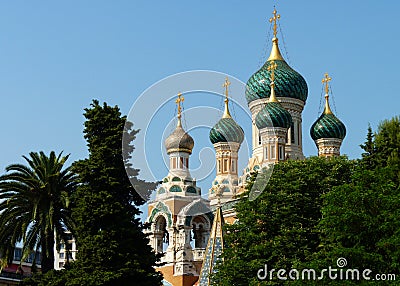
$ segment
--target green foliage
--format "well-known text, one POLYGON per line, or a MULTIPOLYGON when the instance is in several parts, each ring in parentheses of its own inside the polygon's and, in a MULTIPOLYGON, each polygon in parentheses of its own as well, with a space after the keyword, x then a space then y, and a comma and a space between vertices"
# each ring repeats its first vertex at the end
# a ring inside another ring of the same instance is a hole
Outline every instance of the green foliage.
MULTIPOLYGON (((277 280, 275 271, 275 280, 258 281, 257 271, 267 265, 269 269, 299 269, 316 269, 316 276, 320 275, 319 271, 330 267, 340 269, 337 265, 337 259, 343 257, 349 262, 344 269, 372 269, 370 276, 373 280, 376 274, 400 274, 400 123, 399 116, 381 123, 375 134, 369 126, 365 144, 360 145, 364 152, 361 160, 349 161, 344 158, 333 158, 329 159, 311 158, 304 161, 291 161, 277 164, 268 185, 264 188, 266 176, 262 174, 255 182, 253 176, 248 188, 255 187, 264 190, 257 200, 251 202, 244 197, 236 206, 238 223, 227 227, 226 246, 223 256, 225 261, 218 266, 219 271, 214 276, 214 285, 345 285, 375 285, 370 281, 336 281, 328 279, 320 281, 289 281, 277 280)), ((397 285, 395 281, 380 281, 378 285, 397 285)))
POLYGON ((366 152, 362 154, 362 163, 370 170, 377 168, 389 166, 399 172, 399 179, 400 177, 400 117, 397 116, 389 120, 385 120, 379 124, 377 132, 373 135, 372 128, 369 125, 366 142, 360 146, 366 152))
POLYGON ((30 158, 23 156, 28 165, 16 164, 9 165, 6 169, 7 174, 0 176, 0 253, 2 257, 2 267, 12 260, 15 246, 17 242, 22 242, 23 260, 31 253, 36 253, 41 249, 41 262, 42 272, 46 273, 54 267, 54 233, 56 233, 56 239, 58 243, 65 233, 66 228, 73 228, 69 204, 71 195, 76 185, 76 177, 69 168, 63 168, 68 156, 62 156, 61 152, 57 157, 53 151, 48 156, 43 153, 30 152, 30 158))
POLYGON ((390 166, 394 168, 399 171, 400 169, 400 117, 397 116, 389 120, 385 120, 378 126, 378 130, 375 135, 375 139, 374 143, 376 150, 378 162, 380 166, 390 166))
POLYGON ((369 124, 368 128, 367 135, 365 143, 360 145, 361 148, 365 151, 362 155, 362 161, 365 166, 369 169, 373 169, 376 165, 375 160, 375 152, 374 139, 374 135, 371 127, 369 124))
MULTIPOLYGON (((136 177, 139 171, 132 168, 129 162, 123 159, 122 153, 126 151, 127 159, 134 149, 131 143, 138 131, 132 129, 132 123, 125 124, 126 117, 122 117, 118 107, 111 107, 106 104, 100 105, 98 101, 93 101, 90 108, 85 110, 84 115, 86 119, 84 132, 89 150, 89 158, 73 163, 73 170, 78 174, 79 184, 73 198, 75 203, 71 213, 76 225, 74 234, 77 241, 78 254, 75 262, 70 263, 67 270, 55 271, 39 279, 39 285, 134 285, 161 285, 162 276, 152 268, 158 259, 148 244, 148 239, 143 232, 144 228, 138 217, 140 211, 134 204, 139 205, 145 203, 132 186, 131 181, 136 185, 140 184, 141 189, 150 190, 154 189, 157 184, 141 181, 136 177), (129 139, 122 144, 123 133, 129 139)), ((36 284, 31 280, 32 285, 36 284)))
POLYGON ((351 181, 335 188, 324 196, 323 217, 319 225, 321 232, 322 242, 319 250, 308 265, 312 265, 316 268, 331 266, 336 266, 336 259, 343 256, 348 262, 346 269, 371 269, 374 275, 378 273, 393 274, 400 273, 400 211, 399 207, 400 199, 400 189, 394 178, 392 170, 388 167, 374 170, 365 170, 360 167, 353 173, 351 181))
POLYGON ((224 260, 214 278, 215 285, 279 285, 283 281, 258 281, 257 276, 258 270, 266 264, 271 268, 282 268, 289 269, 296 266, 317 250, 320 242, 317 226, 321 217, 322 195, 330 191, 333 187, 348 182, 354 164, 343 157, 328 159, 315 157, 302 161, 288 161, 275 165, 271 179, 266 184, 264 173, 260 174, 254 183, 254 175, 248 187, 266 187, 260 196, 255 201, 250 201, 244 198, 235 206, 239 223, 226 226, 227 235, 225 237, 226 247, 223 254, 224 260))
MULTIPOLYGON (((361 146, 365 151, 359 164, 352 174, 350 182, 339 186, 335 188, 324 196, 323 217, 319 226, 321 232, 322 242, 319 251, 312 256, 309 263, 315 267, 326 265, 336 265, 336 258, 345 257, 348 262, 347 268, 371 269, 375 275, 380 273, 391 274, 400 274, 400 268, 400 179, 399 172, 400 124, 399 117, 389 120, 385 120, 380 124, 376 133, 372 135, 372 130, 369 126, 366 142, 361 146)), ((359 284, 368 284, 363 280, 359 284)), ((383 285, 392 285, 390 281, 383 285)))

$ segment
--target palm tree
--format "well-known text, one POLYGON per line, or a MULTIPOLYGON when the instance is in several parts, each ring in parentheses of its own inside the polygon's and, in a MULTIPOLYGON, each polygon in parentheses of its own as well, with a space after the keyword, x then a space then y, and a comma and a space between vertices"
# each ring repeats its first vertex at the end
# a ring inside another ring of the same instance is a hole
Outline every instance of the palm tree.
MULTIPOLYGON (((0 270, 6 265, 12 261, 16 243, 21 243, 23 256, 21 262, 33 252, 35 257, 39 250, 41 253, 41 269, 43 274, 54 268, 54 245, 62 240, 67 229, 73 230, 73 224, 70 214, 70 196, 76 186, 76 175, 71 172, 70 167, 62 169, 69 156, 62 156, 62 151, 57 157, 53 150, 48 157, 42 152, 30 152, 30 158, 22 156, 29 165, 13 164, 6 167, 6 174, 0 177, 0 259, 1 263, 0 270)), ((36 267, 34 258, 33 267, 36 267)))

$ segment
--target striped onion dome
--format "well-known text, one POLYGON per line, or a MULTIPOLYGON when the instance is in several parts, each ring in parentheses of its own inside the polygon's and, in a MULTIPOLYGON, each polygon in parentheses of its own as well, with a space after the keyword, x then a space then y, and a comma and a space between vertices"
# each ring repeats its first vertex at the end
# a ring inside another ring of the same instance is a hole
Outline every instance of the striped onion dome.
POLYGON ((312 126, 310 130, 310 134, 313 140, 317 140, 323 138, 332 138, 343 139, 346 135, 346 128, 344 124, 334 115, 330 108, 328 98, 330 97, 326 95, 325 97, 326 99, 324 112, 321 115, 312 126))
POLYGON ((268 127, 274 127, 289 128, 292 123, 292 117, 290 113, 284 108, 282 106, 279 102, 267 102, 262 110, 257 114, 255 119, 255 123, 258 129, 262 129, 268 127))
POLYGON ((298 99, 304 102, 306 101, 308 94, 308 88, 305 79, 297 72, 289 66, 283 58, 279 50, 277 38, 273 38, 273 44, 270 56, 265 64, 255 73, 251 76, 246 85, 246 90, 245 94, 248 104, 253 101, 265 98, 269 98, 271 93, 270 84, 270 72, 267 68, 272 60, 277 64, 277 68, 275 71, 275 80, 276 85, 275 92, 277 97, 286 97, 298 99))
POLYGON ((210 131, 209 136, 210 140, 213 144, 223 142, 235 142, 241 144, 244 139, 244 132, 242 128, 237 124, 233 118, 229 117, 230 118, 221 118, 214 126, 210 131))
POLYGON ((238 125, 232 117, 229 111, 229 107, 228 92, 227 88, 230 83, 227 78, 225 88, 226 86, 226 91, 225 108, 224 113, 222 117, 211 129, 209 135, 210 140, 213 144, 223 142, 233 142, 241 144, 244 139, 244 132, 242 128, 238 125))

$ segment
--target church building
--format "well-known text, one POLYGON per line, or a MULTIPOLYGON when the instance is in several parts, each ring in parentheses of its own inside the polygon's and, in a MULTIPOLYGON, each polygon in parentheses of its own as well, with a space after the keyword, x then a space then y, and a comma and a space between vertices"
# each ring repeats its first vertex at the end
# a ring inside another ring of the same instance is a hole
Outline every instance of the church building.
MULTIPOLYGON (((223 223, 233 224, 236 220, 234 208, 238 195, 245 191, 246 184, 252 172, 261 172, 269 166, 287 160, 301 160, 305 158, 303 152, 303 134, 302 113, 308 97, 308 88, 305 79, 286 62, 279 49, 277 33, 277 22, 280 17, 274 8, 273 16, 270 20, 273 26, 272 48, 269 57, 263 66, 251 76, 247 82, 245 94, 236 96, 245 96, 252 115, 252 129, 244 131, 232 116, 229 110, 229 79, 225 79, 225 105, 222 117, 210 130, 209 139, 215 150, 216 175, 208 191, 208 199, 203 199, 201 190, 196 184, 190 173, 190 159, 195 141, 182 127, 182 106, 184 99, 180 93, 176 99, 177 109, 177 124, 175 129, 166 139, 164 143, 169 159, 169 170, 157 190, 155 199, 149 203, 147 221, 151 226, 148 232, 151 246, 156 253, 162 253, 161 263, 158 269, 164 275, 164 285, 183 286, 201 285, 205 286, 210 284, 210 277, 223 249, 223 223), (247 132, 251 132, 252 153, 244 170, 238 170, 239 150, 247 132)), ((346 133, 345 125, 333 114, 329 102, 329 75, 325 74, 322 82, 325 86, 325 107, 321 115, 311 127, 310 134, 317 147, 319 156, 327 157, 340 155, 340 148, 346 133)))

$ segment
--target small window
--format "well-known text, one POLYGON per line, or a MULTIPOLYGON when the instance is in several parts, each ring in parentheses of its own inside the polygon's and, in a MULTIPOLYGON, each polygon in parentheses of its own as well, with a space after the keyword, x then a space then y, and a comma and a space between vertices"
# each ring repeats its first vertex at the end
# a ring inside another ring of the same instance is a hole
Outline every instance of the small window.
POLYGON ((283 146, 279 146, 279 158, 280 160, 284 160, 284 150, 283 146))
POLYGON ((64 259, 65 255, 64 257, 64 253, 60 253, 59 256, 60 259, 64 259))
POLYGON ((189 166, 189 162, 188 164, 189 159, 187 158, 186 157, 185 164, 185 168, 188 168, 189 166))
POLYGON ((290 128, 291 138, 291 143, 295 144, 295 135, 294 124, 293 121, 290 128))
POLYGON ((64 262, 59 262, 59 268, 63 268, 64 266, 64 262))
POLYGON ((271 160, 272 159, 276 159, 276 153, 275 146, 271 146, 270 149, 271 154, 270 155, 271 160))
POLYGON ((231 163, 231 170, 232 172, 236 172, 235 164, 235 160, 232 160, 231 163))
POLYGON ((297 125, 298 129, 297 128, 298 132, 297 134, 298 136, 298 145, 302 144, 300 143, 301 141, 300 134, 301 134, 300 129, 301 131, 301 124, 299 121, 297 125))
POLYGON ((221 173, 221 158, 220 160, 219 158, 217 164, 218 162, 217 166, 218 164, 218 173, 221 173))
POLYGON ((172 158, 173 161, 172 168, 175 169, 177 168, 176 164, 177 166, 176 162, 177 163, 176 159, 178 158, 172 158))
POLYGON ((229 163, 228 159, 224 159, 223 162, 223 172, 228 172, 229 168, 228 167, 228 161, 229 163))
POLYGON ((265 147, 265 159, 268 159, 268 147, 265 147))
POLYGON ((184 158, 183 157, 179 157, 180 165, 179 163, 179 168, 183 168, 184 166, 184 158))
POLYGON ((260 134, 258 137, 258 145, 261 145, 262 143, 262 139, 260 134))
POLYGON ((22 249, 20 248, 15 248, 14 253, 14 260, 19 261, 21 260, 22 256, 22 249))

